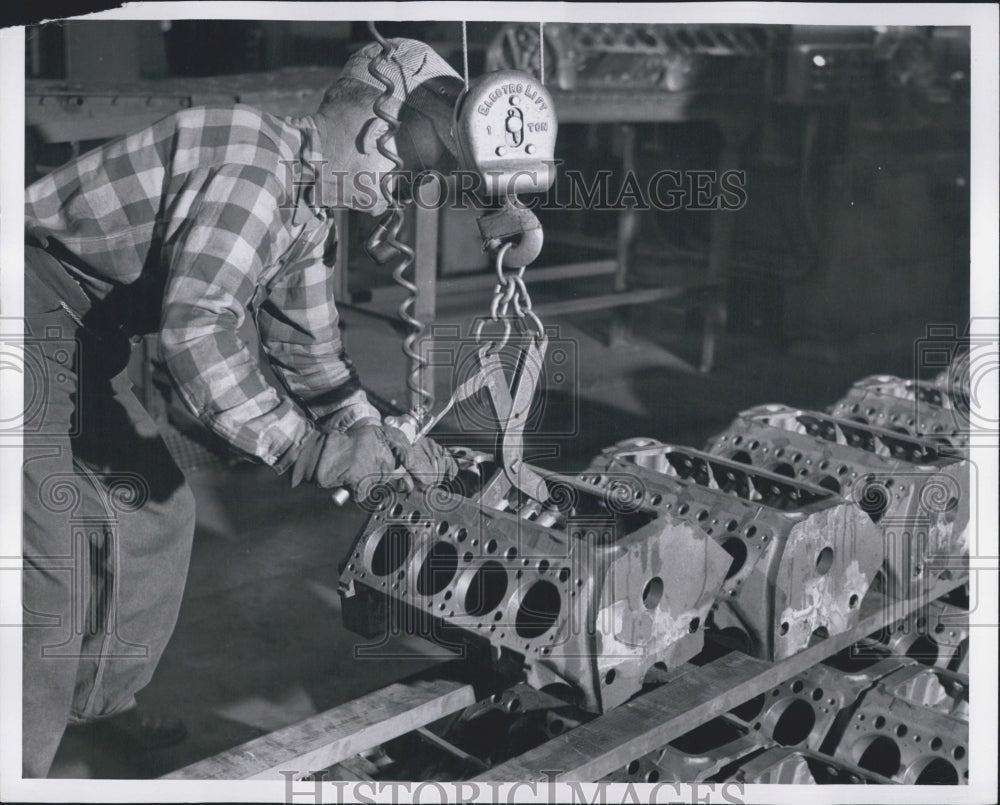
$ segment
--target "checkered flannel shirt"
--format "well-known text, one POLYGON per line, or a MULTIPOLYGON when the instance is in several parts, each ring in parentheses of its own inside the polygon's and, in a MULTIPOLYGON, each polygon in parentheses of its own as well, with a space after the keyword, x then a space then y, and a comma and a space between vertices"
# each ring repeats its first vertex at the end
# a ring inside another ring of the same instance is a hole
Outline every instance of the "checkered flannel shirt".
POLYGON ((310 430, 345 428, 360 420, 380 416, 369 403, 343 350, 333 295, 332 248, 336 233, 324 210, 310 205, 300 170, 321 169, 320 135, 313 118, 280 119, 244 105, 186 109, 132 134, 109 143, 55 170, 26 189, 26 226, 44 241, 54 239, 85 268, 73 274, 92 300, 102 300, 120 285, 152 288, 145 332, 158 330, 162 358, 183 400, 200 420, 242 452, 255 456, 280 472, 289 466, 310 430), (263 348, 284 389, 271 385, 238 333, 249 311, 254 318, 263 348))

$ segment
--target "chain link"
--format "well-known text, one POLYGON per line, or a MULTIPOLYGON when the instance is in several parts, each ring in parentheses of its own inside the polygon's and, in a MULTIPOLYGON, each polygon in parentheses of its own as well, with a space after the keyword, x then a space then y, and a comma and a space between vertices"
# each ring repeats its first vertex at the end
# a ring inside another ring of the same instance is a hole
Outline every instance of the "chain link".
POLYGON ((486 322, 503 322, 504 331, 500 341, 494 341, 493 352, 499 351, 507 344, 512 330, 512 321, 518 321, 527 333, 533 328, 538 337, 544 335, 544 326, 539 318, 532 310, 532 301, 524 279, 526 266, 521 266, 508 272, 504 272, 504 257, 513 244, 505 243, 497 251, 495 266, 497 281, 490 306, 490 319, 479 319, 473 332, 477 343, 481 343, 486 322), (513 305, 513 315, 509 312, 513 305))

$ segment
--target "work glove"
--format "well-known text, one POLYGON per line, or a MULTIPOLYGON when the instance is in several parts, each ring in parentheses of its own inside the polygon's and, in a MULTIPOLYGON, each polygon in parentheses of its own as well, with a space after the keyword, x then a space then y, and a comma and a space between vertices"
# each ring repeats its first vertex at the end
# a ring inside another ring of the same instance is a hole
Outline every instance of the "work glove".
POLYGON ((417 488, 424 489, 455 477, 458 471, 458 465, 451 453, 429 437, 421 437, 412 445, 403 430, 390 426, 383 426, 385 437, 397 461, 409 474, 417 488))
POLYGON ((313 431, 305 440, 293 464, 291 481, 293 488, 304 481, 311 481, 324 488, 347 487, 363 498, 372 487, 389 479, 396 468, 396 458, 380 426, 369 422, 362 422, 354 425, 346 431, 335 431, 328 433, 313 431))

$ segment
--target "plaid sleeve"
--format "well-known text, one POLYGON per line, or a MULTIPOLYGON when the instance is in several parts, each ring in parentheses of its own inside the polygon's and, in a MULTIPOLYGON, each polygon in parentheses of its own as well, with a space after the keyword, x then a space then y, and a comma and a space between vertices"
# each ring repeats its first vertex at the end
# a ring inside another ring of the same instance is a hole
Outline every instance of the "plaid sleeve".
POLYGON ((255 165, 224 165, 213 172, 199 192, 197 201, 165 245, 168 274, 160 333, 162 356, 186 404, 200 420, 242 452, 255 456, 281 472, 291 463, 302 440, 313 428, 307 417, 265 380, 257 363, 238 333, 265 267, 271 264, 272 251, 279 253, 288 240, 278 208, 282 190, 274 173, 255 165))
POLYGON ((332 227, 323 226, 301 254, 293 255, 258 312, 257 323, 263 346, 272 367, 292 395, 316 418, 322 430, 345 429, 364 418, 380 421, 379 413, 369 402, 360 385, 355 369, 346 354, 340 335, 339 318, 334 299, 334 262, 325 256, 333 253, 330 243, 336 234, 332 227))

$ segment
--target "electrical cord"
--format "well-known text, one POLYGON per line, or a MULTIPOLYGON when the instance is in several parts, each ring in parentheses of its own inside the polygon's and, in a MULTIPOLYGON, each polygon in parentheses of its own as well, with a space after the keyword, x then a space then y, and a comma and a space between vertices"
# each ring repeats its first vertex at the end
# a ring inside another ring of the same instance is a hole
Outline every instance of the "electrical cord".
POLYGON ((387 129, 377 138, 376 147, 380 154, 393 163, 394 168, 380 178, 380 189, 390 208, 392 216, 383 242, 401 254, 401 260, 392 272, 393 281, 408 293, 398 309, 398 317, 409 327, 409 334, 404 338, 402 351, 409 360, 409 370, 406 383, 410 392, 412 413, 419 421, 423 421, 433 402, 433 394, 422 385, 423 371, 428 362, 417 350, 416 345, 424 330, 424 326, 412 313, 419 291, 418 286, 406 276, 414 262, 415 251, 398 237, 404 221, 403 206, 393 191, 393 182, 402 173, 403 161, 396 150, 388 146, 400 130, 400 123, 397 117, 386 108, 386 103, 395 94, 395 83, 392 77, 386 74, 386 66, 394 57, 396 48, 377 31, 374 22, 368 22, 369 30, 382 49, 381 53, 369 63, 368 68, 371 75, 383 85, 385 92, 373 103, 373 113, 387 124, 387 129))

